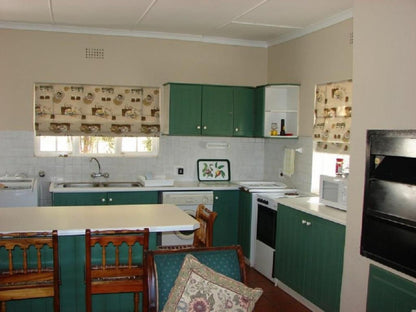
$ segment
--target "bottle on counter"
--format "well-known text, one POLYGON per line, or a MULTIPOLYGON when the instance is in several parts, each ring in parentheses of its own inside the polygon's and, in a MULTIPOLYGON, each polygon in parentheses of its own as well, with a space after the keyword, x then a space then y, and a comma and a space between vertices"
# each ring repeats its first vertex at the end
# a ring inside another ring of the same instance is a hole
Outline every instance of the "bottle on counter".
POLYGON ((270 135, 273 136, 277 136, 278 132, 277 131, 277 123, 271 123, 271 130, 270 135))
POLYGON ((286 134, 285 131, 285 120, 283 119, 281 119, 281 122, 280 135, 282 135, 282 136, 286 134))
POLYGON ((336 161, 336 170, 335 172, 337 176, 341 176, 343 173, 343 159, 341 158, 337 158, 336 161))

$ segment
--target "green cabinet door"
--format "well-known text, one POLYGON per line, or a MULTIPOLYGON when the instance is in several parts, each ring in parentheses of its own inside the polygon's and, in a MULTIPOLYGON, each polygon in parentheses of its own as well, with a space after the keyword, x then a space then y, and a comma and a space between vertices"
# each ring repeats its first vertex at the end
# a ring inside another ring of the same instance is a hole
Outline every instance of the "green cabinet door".
POLYGON ((276 241, 275 272, 275 277, 289 287, 325 311, 339 311, 345 238, 345 226, 325 220, 283 205, 279 205, 277 216, 276 241))
POLYGON ((255 89, 247 87, 234 87, 233 113, 233 136, 244 137, 252 137, 254 129, 254 101, 255 89))
POLYGON ((339 311, 343 266, 345 238, 345 226, 314 216, 305 214, 303 219, 306 223, 304 227, 307 238, 305 242, 305 269, 304 296, 325 311, 339 311))
POLYGON ((416 310, 416 284, 406 279, 405 279, 371 264, 370 267, 368 288, 367 307, 367 312, 407 312, 416 310))
POLYGON ((142 191, 140 192, 95 192, 87 193, 89 192, 67 193, 53 193, 53 206, 77 206, 100 205, 112 205, 135 204, 154 204, 158 203, 158 191, 142 191))
POLYGON ((158 191, 145 191, 143 192, 114 192, 108 193, 108 203, 112 205, 135 204, 154 204, 158 203, 158 191))
POLYGON ((213 210, 218 214, 216 219, 214 223, 213 244, 215 246, 223 246, 234 245, 238 244, 238 211, 239 191, 235 190, 230 191, 214 191, 214 201, 213 210))
POLYGON ((254 120, 254 136, 257 137, 264 137, 264 133, 265 113, 264 115, 265 109, 265 87, 259 87, 255 89, 254 120))
POLYGON ((103 205, 107 204, 107 192, 95 192, 91 193, 83 192, 78 192, 76 193, 53 193, 53 206, 78 206, 99 205, 103 205))
POLYGON ((243 250, 243 253, 246 258, 250 259, 250 254, 251 224, 252 199, 252 193, 247 192, 243 191, 239 191, 239 206, 238 221, 239 219, 238 226, 238 241, 241 246, 243 250))
POLYGON ((233 136, 233 87, 223 86, 204 86, 202 88, 202 135, 213 136, 233 136))
POLYGON ((169 135, 201 135, 201 117, 202 85, 174 84, 170 84, 169 122, 169 135))

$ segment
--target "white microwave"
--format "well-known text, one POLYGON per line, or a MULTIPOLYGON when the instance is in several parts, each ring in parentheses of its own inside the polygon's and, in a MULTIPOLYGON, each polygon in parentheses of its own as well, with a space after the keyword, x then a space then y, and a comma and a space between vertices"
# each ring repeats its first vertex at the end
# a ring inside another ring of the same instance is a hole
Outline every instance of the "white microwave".
POLYGON ((340 177, 335 177, 331 176, 321 175, 320 178, 320 193, 319 195, 320 203, 324 204, 328 206, 344 210, 347 210, 347 196, 348 178, 340 177))

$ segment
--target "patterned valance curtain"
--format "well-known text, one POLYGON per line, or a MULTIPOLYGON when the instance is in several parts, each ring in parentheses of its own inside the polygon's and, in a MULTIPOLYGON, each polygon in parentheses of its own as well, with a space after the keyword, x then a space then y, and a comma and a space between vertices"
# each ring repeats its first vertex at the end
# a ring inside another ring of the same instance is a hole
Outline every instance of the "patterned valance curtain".
POLYGON ((142 87, 105 86, 43 83, 35 85, 35 132, 37 136, 43 135, 54 136, 64 135, 69 136, 105 136, 109 137, 120 136, 160 136, 160 101, 159 88, 142 87))
POLYGON ((315 105, 315 117, 313 138, 316 143, 315 147, 315 151, 342 154, 349 154, 350 133, 352 106, 352 80, 347 80, 339 82, 321 84, 316 86, 315 105))

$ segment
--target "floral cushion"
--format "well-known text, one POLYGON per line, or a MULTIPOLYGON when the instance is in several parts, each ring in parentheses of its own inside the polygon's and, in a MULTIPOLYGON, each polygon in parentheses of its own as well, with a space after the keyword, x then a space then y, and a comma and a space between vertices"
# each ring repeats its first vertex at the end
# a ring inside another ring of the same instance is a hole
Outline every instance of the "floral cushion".
POLYGON ((259 288, 252 289, 242 283, 214 271, 201 263, 193 256, 188 254, 185 258, 181 269, 162 312, 185 311, 189 312, 228 311, 233 311, 240 312, 253 310, 256 302, 262 294, 263 290, 259 288))

